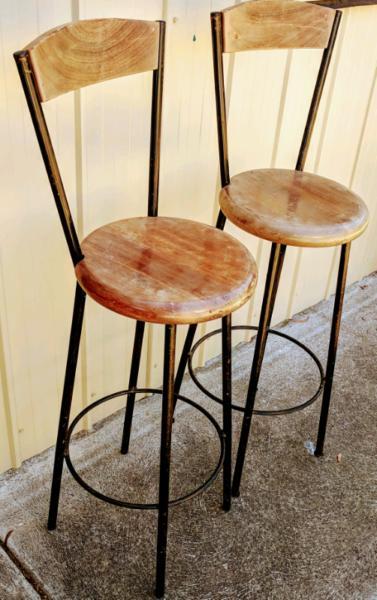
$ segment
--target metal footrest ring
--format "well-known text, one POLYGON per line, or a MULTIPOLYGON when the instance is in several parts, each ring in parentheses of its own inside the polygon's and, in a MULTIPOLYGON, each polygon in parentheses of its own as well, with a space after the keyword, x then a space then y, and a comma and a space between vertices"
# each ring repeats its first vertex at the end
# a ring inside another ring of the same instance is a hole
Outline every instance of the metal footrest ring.
MULTIPOLYGON (((127 396, 130 394, 137 394, 141 393, 162 395, 162 389, 144 388, 136 388, 125 390, 108 395, 90 404, 75 417, 68 429, 65 444, 64 457, 69 470, 76 482, 92 495, 99 499, 111 504, 131 509, 148 510, 160 508, 158 503, 134 503, 116 499, 102 493, 90 486, 77 472, 71 460, 69 446, 71 437, 79 421, 89 412, 105 402, 120 396, 127 396)), ((196 496, 207 489, 216 479, 220 471, 223 464, 225 451, 225 444, 223 432, 218 423, 210 413, 197 403, 179 394, 175 394, 175 398, 191 406, 203 414, 210 422, 217 433, 220 443, 220 454, 217 465, 208 479, 194 490, 181 497, 174 499, 169 502, 169 506, 174 506, 182 503, 196 496)))
MULTIPOLYGON (((254 409, 253 414, 263 416, 277 416, 290 414, 304 409, 312 404, 320 395, 324 386, 325 376, 321 362, 311 349, 298 340, 286 334, 269 328, 268 333, 285 339, 296 345, 307 353, 311 357, 318 369, 320 377, 319 387, 310 399, 300 404, 283 409, 269 410, 254 409)), ((208 339, 223 332, 220 328, 205 335, 196 342, 189 353, 188 360, 188 370, 193 381, 200 390, 208 397, 222 405, 222 399, 216 396, 203 386, 197 377, 192 366, 193 357, 198 348, 202 344, 208 339)), ((258 327, 252 326, 241 325, 239 326, 233 326, 231 330, 247 330, 258 331, 258 327)), ((245 411, 244 407, 236 404, 232 404, 233 409, 241 412, 245 411)))

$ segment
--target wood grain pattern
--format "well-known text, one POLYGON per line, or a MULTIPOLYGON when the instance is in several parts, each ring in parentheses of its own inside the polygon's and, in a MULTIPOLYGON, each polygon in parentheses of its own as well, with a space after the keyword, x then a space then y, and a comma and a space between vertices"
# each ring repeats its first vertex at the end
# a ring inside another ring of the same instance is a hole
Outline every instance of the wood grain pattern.
POLYGON ((231 179, 231 183, 220 192, 220 203, 222 211, 231 221, 242 229, 269 241, 295 246, 312 247, 323 247, 339 245, 354 239, 364 231, 368 223, 368 210, 361 198, 343 186, 332 180, 312 174, 284 169, 260 169, 239 174, 231 179))
POLYGON ((255 262, 247 249, 231 236, 210 226, 183 219, 141 217, 118 221, 104 226, 91 233, 82 243, 85 258, 76 266, 76 275, 81 285, 93 299, 115 312, 147 322, 177 324, 200 322, 221 317, 235 310, 247 301, 252 294, 256 283, 257 273, 255 262))
POLYGON ((256 49, 301 48, 325 48, 327 45, 335 13, 332 9, 317 6, 303 2, 287 0, 252 0, 223 10, 223 52, 235 52, 256 49))
POLYGON ((46 101, 65 93, 96 83, 127 75, 153 70, 157 67, 159 44, 159 23, 154 21, 145 21, 122 19, 93 19, 69 23, 51 30, 39 37, 24 48, 29 54, 41 101, 46 101))

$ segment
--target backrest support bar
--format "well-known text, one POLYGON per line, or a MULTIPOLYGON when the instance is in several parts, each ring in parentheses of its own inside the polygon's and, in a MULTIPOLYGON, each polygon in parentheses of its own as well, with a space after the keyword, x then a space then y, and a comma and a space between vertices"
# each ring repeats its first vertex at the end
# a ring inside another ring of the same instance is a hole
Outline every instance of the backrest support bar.
MULTIPOLYGON (((216 108, 220 174, 221 189, 230 183, 228 143, 227 124, 227 116, 225 86, 224 75, 223 52, 223 39, 222 16, 222 12, 213 12, 211 16, 212 43, 215 91, 216 108)), ((224 215, 220 209, 215 227, 220 229, 224 229, 226 220, 224 215)))
MULTIPOLYGON (((72 65, 72 71, 67 74, 67 83, 60 69, 57 73, 52 72, 50 66, 55 63, 59 46, 57 35, 67 27, 58 28, 44 35, 25 49, 14 54, 15 59, 47 173, 72 260, 75 266, 83 257, 82 252, 70 210, 64 187, 43 111, 42 102, 70 90, 104 80, 136 72, 153 69, 150 152, 148 208, 148 216, 157 216, 158 208, 162 106, 165 38, 165 25, 163 21, 149 22, 140 22, 110 19, 110 25, 120 22, 128 27, 120 29, 125 37, 130 24, 135 35, 123 40, 117 37, 113 40, 116 47, 110 52, 110 41, 107 37, 111 27, 103 26, 105 20, 101 20, 101 29, 104 33, 104 49, 101 53, 99 30, 96 23, 95 43, 98 60, 103 59, 103 70, 97 63, 95 80, 94 71, 90 71, 92 79, 85 78, 81 69, 85 59, 85 53, 80 43, 76 46, 75 37, 64 37, 65 43, 69 38, 72 42, 66 49, 68 58, 64 59, 64 70, 68 63, 72 65), (51 61, 40 53, 37 63, 32 61, 33 50, 53 38, 51 61), (153 40, 150 56, 141 47, 141 38, 146 44, 146 37, 142 33, 149 32, 147 37, 153 40), (117 65, 110 65, 110 54, 120 57, 120 48, 125 52, 129 52, 131 57, 123 56, 117 65), (141 29, 136 26, 141 23, 141 29)), ((94 41, 87 40, 88 59, 94 60, 92 53, 94 41)), ((74 29, 76 35, 80 29, 74 29)))
POLYGON ((341 11, 335 11, 335 16, 328 44, 323 53, 315 87, 309 111, 303 136, 295 169, 296 170, 303 171, 315 122, 327 75, 337 35, 342 14, 341 11))
POLYGON ((151 114, 150 160, 149 163, 149 181, 148 204, 148 216, 157 216, 158 212, 159 188, 160 164, 161 136, 162 112, 163 85, 164 77, 165 34, 166 30, 166 25, 164 21, 160 21, 158 62, 157 67, 153 73, 152 101, 151 114))
POLYGON ((83 257, 67 199, 47 125, 34 81, 32 70, 30 66, 28 52, 22 51, 14 54, 17 66, 38 141, 55 201, 72 260, 75 266, 83 257))

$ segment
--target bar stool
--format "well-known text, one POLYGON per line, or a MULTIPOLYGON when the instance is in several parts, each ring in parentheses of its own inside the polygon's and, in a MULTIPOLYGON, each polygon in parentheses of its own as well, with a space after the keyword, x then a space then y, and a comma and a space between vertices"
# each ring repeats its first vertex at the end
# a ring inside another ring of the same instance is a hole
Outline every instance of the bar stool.
MULTIPOLYGON (((315 455, 322 456, 332 387, 351 241, 361 235, 368 223, 368 210, 363 201, 354 193, 337 182, 303 171, 310 141, 336 38, 342 12, 308 3, 289 0, 259 0, 241 3, 211 15, 214 69, 221 181, 220 206, 217 227, 223 228, 227 218, 240 229, 272 243, 271 251, 260 318, 259 327, 240 326, 235 329, 257 329, 255 349, 245 407, 233 404, 233 408, 244 413, 232 488, 233 496, 238 496, 253 413, 265 415, 288 414, 308 406, 323 393, 321 412, 315 455), (312 48, 324 49, 295 170, 277 169, 258 169, 238 174, 229 178, 227 121, 223 61, 223 54, 249 50, 312 48), (284 334, 270 329, 270 324, 287 246, 314 247, 339 246, 341 251, 326 371, 312 351, 299 341, 284 334), (254 406, 268 334, 281 335, 307 352, 315 362, 320 374, 320 384, 315 394, 300 405, 281 410, 255 410, 254 406)), ((218 402, 223 402, 199 382, 192 368, 192 357, 200 344, 218 331, 206 335, 192 347, 196 327, 192 325, 187 335, 184 352, 181 357, 177 389, 179 389, 187 361, 192 379, 208 396, 218 402)))
POLYGON ((164 596, 169 506, 179 504, 206 489, 223 468, 223 507, 227 512, 231 506, 231 443, 232 439, 231 404, 231 313, 246 302, 252 295, 256 282, 256 265, 248 250, 231 236, 213 227, 187 220, 158 217, 158 201, 164 56, 165 23, 116 19, 99 19, 71 23, 47 32, 14 55, 76 275, 77 283, 55 456, 48 523, 48 530, 56 529, 63 463, 64 459, 75 480, 98 499, 128 508, 158 510, 156 597, 164 596), (144 71, 153 71, 148 216, 112 222, 90 233, 80 245, 71 214, 41 104, 64 93, 102 81, 144 71), (158 502, 153 504, 131 503, 106 496, 89 485, 74 468, 69 452, 69 443, 74 429, 83 416, 100 404, 118 396, 128 396, 128 418, 133 410, 135 393, 160 393, 162 402, 159 492, 158 502), (85 304, 87 294, 94 300, 108 309, 137 321, 129 388, 102 398, 87 407, 69 424, 72 397, 85 304), (222 429, 209 412, 191 400, 174 393, 174 379, 176 328, 178 324, 197 323, 222 317, 223 335, 223 424, 222 429), (189 404, 209 420, 219 438, 221 451, 217 467, 206 482, 186 495, 176 499, 169 499, 171 440, 174 407, 177 399, 189 404), (165 324, 163 389, 136 388, 144 322, 165 324), (220 259, 222 270, 214 268, 220 259))

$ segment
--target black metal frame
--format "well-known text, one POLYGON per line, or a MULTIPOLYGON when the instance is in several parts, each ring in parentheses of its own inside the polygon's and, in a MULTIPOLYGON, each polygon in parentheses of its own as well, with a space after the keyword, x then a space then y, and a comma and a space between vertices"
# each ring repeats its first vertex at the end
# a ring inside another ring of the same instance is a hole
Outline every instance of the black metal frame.
MULTIPOLYGON (((272 243, 271 252, 254 354, 236 462, 232 488, 233 497, 239 495, 242 473, 250 431, 254 406, 267 339, 285 256, 286 245, 272 243)), ((332 332, 330 340, 326 373, 324 380, 321 416, 315 455, 320 456, 323 452, 324 442, 331 392, 342 306, 345 286, 350 244, 342 246, 342 257, 339 268, 338 283, 334 309, 332 332)), ((333 24, 326 49, 324 49, 302 140, 295 169, 303 171, 315 122, 338 32, 341 16, 341 11, 335 11, 333 24)), ((222 148, 227 147, 226 135, 227 137, 225 102, 224 74, 222 64, 222 13, 214 13, 212 17, 212 24, 214 47, 215 80, 220 73, 220 78, 216 85, 216 100, 218 115, 218 128, 220 163, 224 160, 222 148)))
MULTIPOLYGON (((233 495, 238 497, 241 478, 253 413, 266 416, 289 414, 306 407, 317 399, 323 388, 323 396, 320 423, 315 454, 319 456, 323 453, 323 449, 330 401, 335 360, 350 248, 350 244, 345 244, 342 248, 329 349, 325 376, 321 363, 312 351, 298 341, 282 334, 309 354, 317 364, 321 378, 320 386, 312 398, 302 404, 286 409, 270 411, 253 410, 268 334, 277 334, 270 327, 275 302, 286 251, 286 245, 272 243, 270 258, 259 325, 256 329, 256 343, 245 408, 233 405, 234 409, 244 412, 243 420, 232 488, 233 495)), ((223 59, 222 12, 211 13, 212 37, 219 157, 221 188, 230 183, 227 127, 227 119, 223 59)), ((338 31, 341 17, 341 11, 334 11, 334 20, 327 47, 324 49, 302 140, 295 169, 299 171, 303 171, 309 146, 338 31)), ((192 369, 192 355, 200 344, 217 332, 202 337, 191 350, 196 330, 196 325, 190 325, 176 380, 176 393, 180 390, 184 371, 188 361, 190 375, 201 390, 218 403, 222 401, 212 394, 200 384, 192 369)), ((224 229, 226 218, 220 209, 216 227, 224 229)))
MULTIPOLYGON (((137 384, 145 326, 144 322, 136 321, 135 334, 128 389, 105 397, 93 403, 80 412, 69 426, 72 399, 84 313, 86 294, 77 282, 57 439, 55 454, 48 521, 48 530, 56 529, 64 459, 74 479, 85 489, 99 499, 120 506, 136 509, 158 509, 156 584, 156 597, 163 597, 165 590, 166 558, 169 506, 177 505, 195 496, 209 487, 223 466, 224 475, 223 490, 223 509, 229 511, 231 504, 231 441, 232 421, 230 372, 231 366, 231 315, 223 318, 224 383, 223 398, 223 426, 222 430, 210 413, 196 403, 175 392, 174 377, 176 325, 165 324, 164 366, 163 390, 137 388, 137 384), (99 492, 87 484, 77 472, 70 458, 69 443, 75 427, 81 418, 100 404, 122 394, 128 398, 125 416, 121 450, 124 454, 128 453, 136 393, 161 393, 162 400, 159 493, 158 504, 141 504, 117 500, 99 492), (216 468, 207 480, 194 490, 179 498, 169 500, 171 441, 174 409, 177 400, 181 400, 202 413, 212 424, 220 440, 220 455, 216 468)), ((73 221, 42 107, 28 51, 20 51, 14 55, 53 194, 74 267, 84 258, 73 221)), ((161 128, 164 64, 165 22, 158 21, 160 30, 158 66, 153 72, 151 124, 148 205, 148 216, 157 218, 158 206, 161 128)))
MULTIPOLYGON (((250 431, 254 406, 267 339, 285 256, 286 245, 272 243, 271 252, 254 354, 236 462, 232 488, 233 497, 239 495, 242 473, 250 431)), ((333 316, 332 334, 330 340, 326 373, 324 381, 321 415, 315 454, 319 456, 323 451, 327 420, 330 401, 335 360, 348 263, 350 244, 342 246, 342 256, 339 268, 338 283, 333 316)), ((327 75, 341 19, 341 11, 335 11, 333 24, 326 49, 324 49, 301 144, 295 170, 303 171, 315 122, 327 75)), ((218 130, 220 163, 228 164, 228 155, 223 153, 227 146, 227 128, 225 102, 224 72, 222 62, 222 13, 213 13, 212 18, 213 48, 217 113, 218 117, 218 130)))

